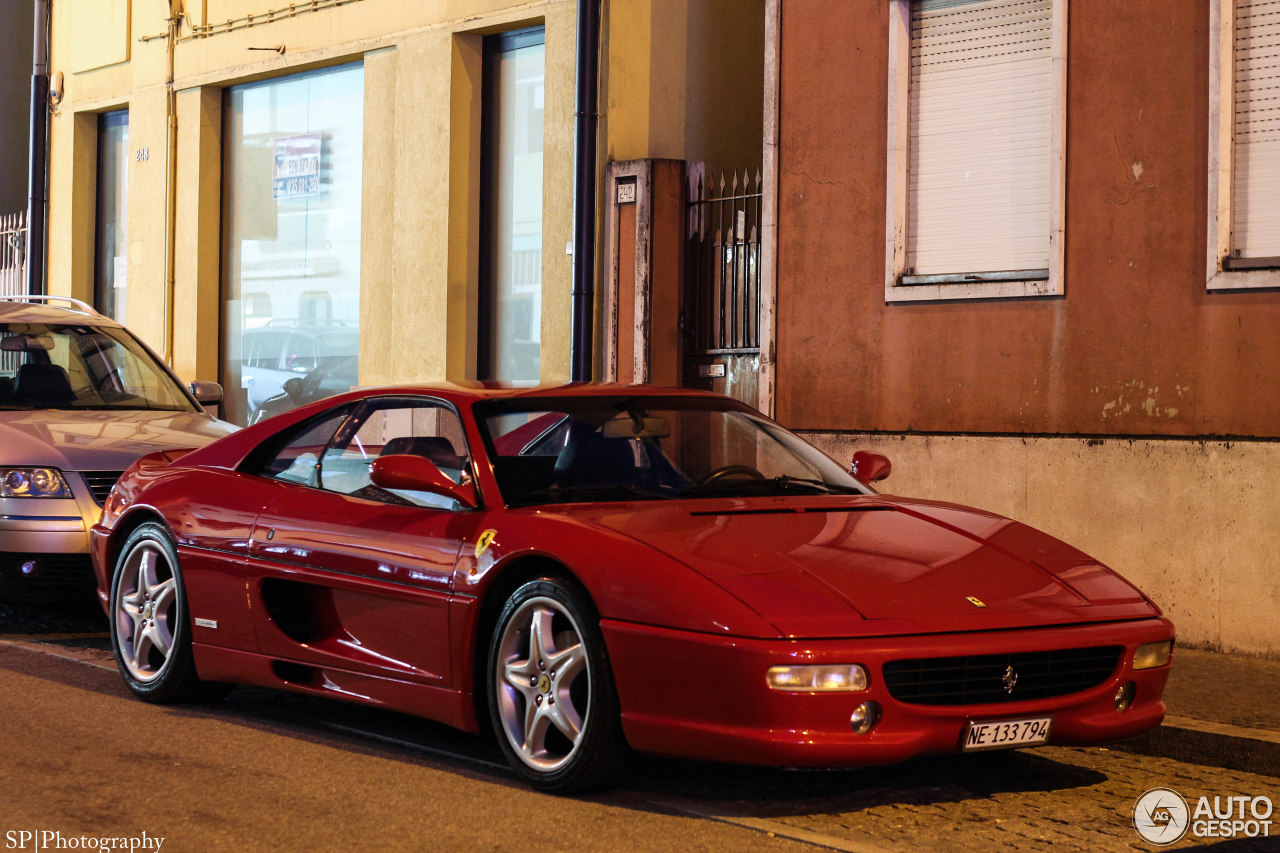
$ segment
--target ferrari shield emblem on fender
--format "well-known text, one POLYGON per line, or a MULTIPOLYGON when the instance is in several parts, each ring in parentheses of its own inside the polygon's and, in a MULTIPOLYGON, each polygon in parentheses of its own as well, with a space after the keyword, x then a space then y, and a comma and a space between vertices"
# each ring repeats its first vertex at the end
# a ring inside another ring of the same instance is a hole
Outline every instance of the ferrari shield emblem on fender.
POLYGON ((974 606, 979 608, 983 608, 986 606, 985 603, 976 597, 969 596, 965 599, 974 606))
POLYGON ((482 532, 477 540, 475 548, 475 555, 477 559, 488 549, 495 539, 497 534, 496 530, 492 529, 487 529, 482 532))

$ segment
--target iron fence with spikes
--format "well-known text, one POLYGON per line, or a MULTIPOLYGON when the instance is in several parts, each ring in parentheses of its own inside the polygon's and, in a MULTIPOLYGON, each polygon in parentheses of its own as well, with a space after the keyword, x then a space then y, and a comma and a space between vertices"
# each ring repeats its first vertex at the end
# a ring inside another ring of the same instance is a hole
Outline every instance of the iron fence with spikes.
POLYGON ((25 212, 0 215, 0 295, 20 295, 26 292, 26 272, 25 255, 26 239, 25 212))
POLYGON ((753 176, 747 169, 740 174, 735 170, 729 178, 721 173, 718 183, 699 174, 692 175, 688 183, 688 216, 685 315, 686 351, 692 354, 735 354, 757 352, 759 348, 760 282, 760 225, 762 206, 762 178, 758 169, 753 176))

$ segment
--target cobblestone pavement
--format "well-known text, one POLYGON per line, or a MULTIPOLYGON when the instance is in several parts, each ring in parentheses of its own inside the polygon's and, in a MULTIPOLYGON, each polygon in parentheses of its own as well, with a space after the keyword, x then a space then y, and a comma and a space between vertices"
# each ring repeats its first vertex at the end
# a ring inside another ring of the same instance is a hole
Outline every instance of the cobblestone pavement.
MULTIPOLYGON (((795 829, 800 839, 841 850, 1018 851, 1053 850, 1122 851, 1162 849, 1144 842, 1131 824, 1136 798, 1151 788, 1168 787, 1183 795, 1194 810, 1199 797, 1266 796, 1280 804, 1280 779, 1105 749, 1049 747, 1035 750, 915 760, 896 766, 820 773, 747 770, 667 762, 650 762, 635 780, 640 792, 682 812, 751 825, 783 836, 795 829)), ((1233 840, 1186 838, 1166 849, 1180 849, 1216 843, 1222 851, 1280 851, 1280 813, 1277 809, 1271 837, 1233 840)))
POLYGON ((70 601, 54 602, 7 602, 0 599, 0 636, 13 633, 39 635, 79 633, 101 633, 107 630, 107 620, 102 610, 92 595, 86 594, 70 601))

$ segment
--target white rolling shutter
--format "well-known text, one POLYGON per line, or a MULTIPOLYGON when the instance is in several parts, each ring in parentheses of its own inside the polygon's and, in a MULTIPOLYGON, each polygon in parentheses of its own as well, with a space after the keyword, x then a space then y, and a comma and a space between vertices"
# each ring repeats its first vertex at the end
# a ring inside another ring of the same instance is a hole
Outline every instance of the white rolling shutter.
POLYGON ((905 265, 909 274, 931 275, 997 271, 1047 270, 1050 264, 1052 107, 1052 0, 919 0, 912 2, 907 233, 905 265))
POLYGON ((1232 229, 1232 249, 1235 256, 1245 258, 1280 257, 1280 0, 1237 0, 1235 24, 1234 68, 1234 157, 1232 229))

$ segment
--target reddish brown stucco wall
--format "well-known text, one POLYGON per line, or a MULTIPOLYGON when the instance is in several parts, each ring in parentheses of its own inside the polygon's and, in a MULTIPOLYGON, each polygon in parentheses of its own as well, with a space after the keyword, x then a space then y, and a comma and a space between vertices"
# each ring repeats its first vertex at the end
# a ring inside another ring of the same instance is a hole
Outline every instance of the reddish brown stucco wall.
POLYGON ((1280 293, 1205 293, 1208 120, 1208 0, 1073 0, 1069 6, 1065 297, 1045 299, 885 305, 884 262, 888 23, 885 0, 786 0, 781 11, 778 219, 777 416, 790 426, 809 429, 1068 434, 1280 437, 1280 293))

